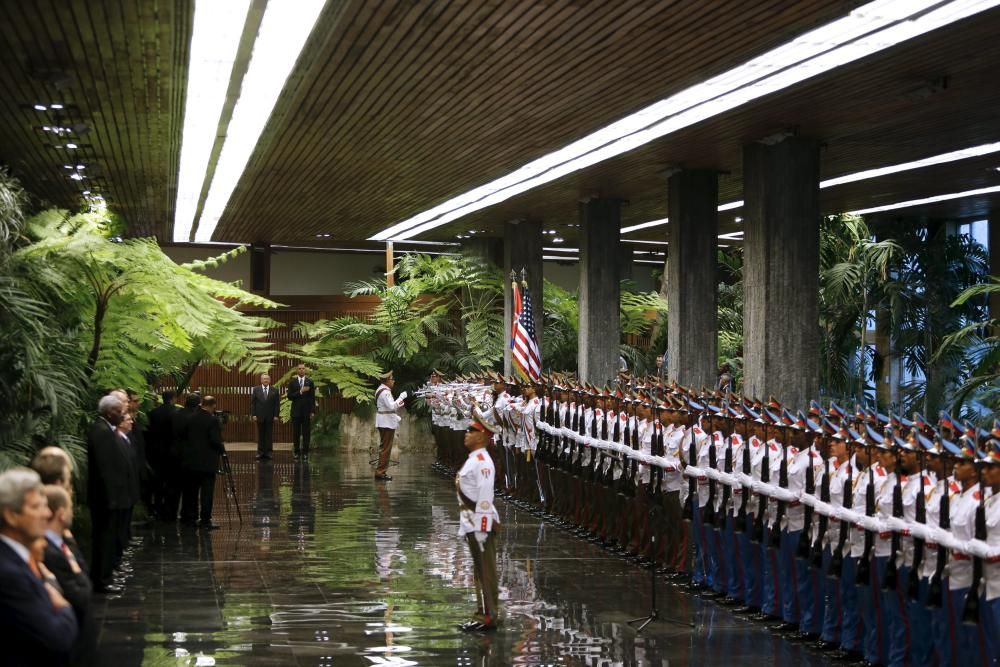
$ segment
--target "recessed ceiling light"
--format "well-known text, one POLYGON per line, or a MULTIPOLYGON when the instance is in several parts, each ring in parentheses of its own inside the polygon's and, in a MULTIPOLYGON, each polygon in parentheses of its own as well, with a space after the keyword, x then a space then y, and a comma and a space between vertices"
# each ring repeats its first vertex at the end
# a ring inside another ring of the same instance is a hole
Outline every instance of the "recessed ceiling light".
POLYGON ((477 233, 475 230, 469 230, 468 233, 469 235, 473 235, 477 233))
POLYGON ((81 164, 77 164, 76 167, 76 169, 81 170, 86 168, 86 165, 81 164))
POLYGON ((65 165, 64 164, 64 168, 68 170, 69 170, 73 169, 72 165, 67 165, 69 164, 65 165))
POLYGON ((84 195, 89 195, 91 191, 89 190, 85 190, 81 193, 84 195))
MULTIPOLYGON (((211 240, 223 212, 244 171, 289 76, 327 0, 299 0, 295 2, 267 2, 253 48, 251 59, 231 119, 195 235, 197 241, 211 240)), ((214 3, 225 6, 230 3, 214 3)))
POLYGON ((743 218, 738 216, 734 218, 735 223, 739 223, 743 221, 743 218))
POLYGON ((405 240, 579 170, 628 152, 662 137, 832 70, 856 61, 1000 4, 1000 0, 986 0, 976 3, 966 0, 876 0, 854 10, 845 16, 813 30, 723 73, 674 94, 562 148, 528 163, 516 171, 471 190, 386 229, 369 240, 405 240))
POLYGON ((66 145, 65 143, 65 148, 70 149, 75 149, 79 147, 74 143, 67 143, 66 145))
POLYGON ((47 107, 43 105, 39 104, 34 104, 34 109, 38 111, 46 111, 47 107))
POLYGON ((74 173, 70 175, 71 179, 79 181, 84 179, 84 176, 78 173, 74 173))
POLYGON ((62 104, 60 103, 53 103, 50 105, 51 109, 62 109, 64 108, 62 104))
POLYGON ((551 240, 555 243, 563 243, 564 241, 564 239, 560 237, 556 237, 551 240))

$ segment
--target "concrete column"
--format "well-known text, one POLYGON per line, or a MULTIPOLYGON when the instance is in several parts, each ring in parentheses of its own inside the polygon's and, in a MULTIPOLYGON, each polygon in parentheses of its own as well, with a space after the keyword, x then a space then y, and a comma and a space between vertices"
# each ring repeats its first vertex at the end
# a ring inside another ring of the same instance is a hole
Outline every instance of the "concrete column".
POLYGON ((272 253, 270 244, 266 243, 253 243, 250 249, 250 291, 256 294, 266 296, 270 296, 271 259, 272 253))
POLYGON ((482 259, 488 266, 498 267, 502 265, 504 260, 503 239, 486 237, 477 237, 465 240, 461 243, 461 254, 482 259))
POLYGON ((717 293, 718 177, 714 170, 691 170, 675 173, 668 179, 668 200, 669 222, 667 226, 670 260, 667 264, 668 336, 668 378, 685 386, 713 387, 717 380, 717 293))
POLYGON ((819 260, 819 146, 815 140, 793 137, 773 145, 751 143, 744 146, 744 224, 745 236, 744 291, 744 393, 764 399, 771 395, 791 409, 806 408, 810 399, 817 398, 819 386, 818 264, 819 260))
MULTIPOLYGON (((990 276, 1000 276, 1000 211, 991 211, 988 223, 988 248, 990 260, 990 276)), ((1000 293, 995 293, 990 296, 989 307, 989 314, 992 319, 1000 319, 1000 293)))
MULTIPOLYGON (((513 313, 512 293, 510 287, 510 275, 512 269, 516 272, 518 281, 520 281, 522 268, 526 270, 528 286, 531 294, 533 316, 539 348, 541 348, 543 335, 542 308, 543 290, 542 223, 535 221, 514 221, 504 224, 503 261, 505 292, 504 304, 505 324, 504 374, 509 375, 513 372, 511 361, 511 325, 513 313)), ((546 367, 544 356, 542 362, 543 371, 546 367)))
POLYGON ((619 272, 620 280, 632 280, 634 277, 634 247, 630 244, 623 243, 619 245, 619 272))
POLYGON ((593 198, 580 203, 580 253, 578 373, 580 379, 601 386, 615 378, 619 367, 620 325, 620 211, 621 201, 612 199, 593 198))

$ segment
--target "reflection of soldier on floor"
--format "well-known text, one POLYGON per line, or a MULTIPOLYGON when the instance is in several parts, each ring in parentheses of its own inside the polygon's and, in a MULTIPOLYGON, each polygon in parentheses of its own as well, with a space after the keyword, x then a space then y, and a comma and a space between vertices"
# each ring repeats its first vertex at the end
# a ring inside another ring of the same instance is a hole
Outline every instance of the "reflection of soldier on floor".
POLYGON ((472 621, 464 623, 459 626, 463 631, 488 631, 496 629, 498 620, 498 585, 496 567, 496 541, 495 530, 499 525, 499 517, 493 504, 495 471, 493 462, 486 448, 493 436, 499 429, 477 408, 473 408, 473 417, 463 441, 470 454, 456 477, 455 483, 461 508, 459 533, 467 538, 473 561, 478 607, 472 621))

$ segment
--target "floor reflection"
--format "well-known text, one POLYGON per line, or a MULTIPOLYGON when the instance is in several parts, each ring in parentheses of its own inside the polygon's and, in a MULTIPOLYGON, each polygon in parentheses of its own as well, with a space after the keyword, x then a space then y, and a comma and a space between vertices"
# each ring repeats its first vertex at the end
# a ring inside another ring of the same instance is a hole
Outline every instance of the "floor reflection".
POLYGON ((755 660, 780 665, 826 664, 822 659, 712 605, 661 582, 657 593, 662 617, 686 623, 655 622, 639 636, 625 622, 650 610, 648 574, 511 506, 499 503, 503 527, 498 551, 504 624, 495 635, 467 636, 454 629, 474 608, 471 565, 464 542, 457 538, 457 510, 452 483, 429 469, 430 459, 412 458, 393 470, 394 481, 375 485, 366 459, 319 451, 310 463, 293 463, 289 452, 278 452, 274 462, 255 463, 252 451, 230 454, 243 522, 218 486, 215 518, 224 528, 208 533, 162 524, 141 532, 145 541, 135 560, 135 574, 122 597, 99 604, 101 665, 471 665, 732 665, 755 660))

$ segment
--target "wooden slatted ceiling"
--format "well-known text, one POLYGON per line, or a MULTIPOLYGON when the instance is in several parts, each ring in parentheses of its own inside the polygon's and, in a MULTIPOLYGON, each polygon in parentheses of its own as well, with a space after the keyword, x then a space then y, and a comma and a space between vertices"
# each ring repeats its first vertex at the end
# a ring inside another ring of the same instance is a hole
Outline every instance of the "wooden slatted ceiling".
POLYGON ((106 194, 112 207, 127 219, 131 235, 166 235, 173 217, 193 0, 37 0, 30 2, 3 0, 0 27, 0 52, 5 54, 0 76, 0 162, 8 164, 30 192, 45 203, 75 209, 81 205, 80 192, 86 188, 106 194), (60 139, 32 128, 58 124, 86 123, 89 133, 60 139), (70 180, 63 164, 87 163, 89 178, 79 182, 70 180), (67 104, 65 112, 37 112, 32 104, 53 102, 67 104), (74 152, 51 147, 72 140, 82 147, 74 152))
MULTIPOLYGON (((667 216, 666 180, 657 174, 664 164, 716 168, 725 172, 720 178, 720 203, 742 199, 741 146, 749 141, 791 126, 824 142, 821 166, 823 178, 919 159, 953 150, 1000 140, 1000 88, 995 84, 1000 42, 992 37, 1000 32, 1000 11, 995 10, 822 76, 806 84, 746 106, 474 214, 427 234, 426 238, 452 239, 470 229, 498 230, 502 221, 523 217, 542 220, 569 240, 576 235, 569 225, 577 222, 577 198, 591 192, 620 197, 630 202, 622 211, 623 227, 667 216), (929 80, 948 74, 948 88, 923 98, 921 90, 929 80)), ((993 154, 970 168, 962 162, 934 169, 921 169, 905 177, 886 177, 821 191, 822 211, 830 213, 1000 184, 1000 173, 989 170, 987 165, 1000 166, 1000 154, 993 154)), ((988 198, 973 206, 959 201, 934 207, 936 215, 984 215, 988 198)), ((656 239, 665 237, 663 226, 630 234, 631 238, 656 239)), ((730 223, 739 210, 719 214, 722 220, 730 223)), ((900 214, 918 215, 920 211, 908 210, 900 214)))
POLYGON ((332 3, 322 17, 254 155, 216 233, 216 239, 303 241, 325 231, 335 239, 359 239, 490 179, 699 80, 725 70, 819 24, 842 15, 861 3, 824 0, 790 3, 774 0, 742 3, 629 0, 617 2, 559 0, 547 3, 501 0, 493 2, 352 2, 332 3))

